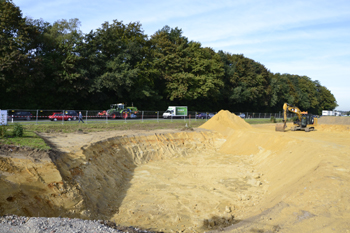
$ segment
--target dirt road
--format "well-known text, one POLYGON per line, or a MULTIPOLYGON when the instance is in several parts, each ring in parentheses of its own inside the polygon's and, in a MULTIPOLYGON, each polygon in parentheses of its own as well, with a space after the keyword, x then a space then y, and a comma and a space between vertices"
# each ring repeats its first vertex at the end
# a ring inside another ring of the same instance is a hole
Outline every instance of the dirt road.
POLYGON ((350 227, 350 201, 349 196, 350 168, 350 131, 347 125, 320 125, 315 132, 274 132, 274 124, 252 126, 228 111, 222 111, 199 128, 192 131, 160 130, 156 131, 114 131, 84 134, 42 134, 56 150, 48 154, 28 153, 19 149, 11 152, 8 148, 2 150, 0 159, 0 215, 8 212, 19 215, 64 216, 91 219, 108 219, 122 225, 134 225, 155 230, 169 232, 203 232, 223 230, 227 232, 272 232, 276 231, 291 232, 346 232, 350 227))

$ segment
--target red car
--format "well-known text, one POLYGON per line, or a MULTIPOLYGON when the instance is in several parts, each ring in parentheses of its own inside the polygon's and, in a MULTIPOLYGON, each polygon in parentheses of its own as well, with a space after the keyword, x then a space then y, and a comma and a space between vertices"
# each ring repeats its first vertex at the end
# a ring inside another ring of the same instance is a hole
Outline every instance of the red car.
POLYGON ((49 116, 49 119, 52 121, 62 121, 62 118, 64 121, 68 121, 66 120, 70 121, 72 120, 72 116, 66 115, 65 115, 61 112, 57 112, 59 113, 53 113, 53 114, 49 116))

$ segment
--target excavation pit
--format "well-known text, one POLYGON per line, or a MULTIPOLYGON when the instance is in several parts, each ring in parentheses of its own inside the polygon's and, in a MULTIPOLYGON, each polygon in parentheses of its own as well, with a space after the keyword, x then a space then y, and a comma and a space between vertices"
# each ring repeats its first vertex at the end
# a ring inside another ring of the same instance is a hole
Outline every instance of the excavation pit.
POLYGON ((201 127, 192 131, 161 130, 154 132, 110 132, 83 134, 44 135, 51 144, 56 147, 56 151, 49 153, 28 151, 16 148, 2 148, 0 160, 0 214, 8 213, 29 216, 55 216, 110 220, 120 225, 131 225, 153 230, 169 232, 248 231, 267 231, 302 232, 335 230, 339 232, 349 228, 349 179, 349 127, 320 126, 318 130, 310 133, 300 132, 275 132, 274 125, 260 125, 252 127, 236 116, 226 111, 220 113, 201 127))
MULTIPOLYGON (((165 134, 157 134, 133 137, 118 137, 95 143, 84 149, 84 159, 80 161, 76 160, 76 164, 83 164, 76 168, 62 168, 71 171, 64 177, 77 183, 84 194, 84 207, 82 213, 87 218, 107 219, 125 225, 136 225, 145 228, 160 231, 205 230, 228 226, 236 222, 234 210, 237 218, 237 213, 252 202, 258 203, 264 192, 259 174, 254 173, 251 166, 237 156, 220 153, 219 148, 226 140, 221 134, 203 130, 198 132, 181 132, 165 134)), ((65 164, 71 159, 67 153, 66 158, 61 157, 56 164, 65 164)))
MULTIPOLYGON (((76 217, 88 219, 107 219, 122 225, 132 225, 159 231, 183 231, 201 231, 230 225, 238 221, 236 218, 238 213, 251 203, 258 203, 264 192, 259 174, 255 173, 250 165, 238 156, 219 152, 219 148, 227 141, 221 134, 205 130, 197 130, 193 132, 182 132, 154 134, 139 136, 126 136, 114 137, 82 147, 81 153, 60 153, 51 156, 57 169, 56 179, 43 177, 41 162, 30 164, 15 164, 11 166, 30 176, 25 180, 30 182, 33 187, 21 187, 7 194, 7 202, 13 202, 15 196, 21 195, 27 199, 19 202, 22 210, 12 212, 13 214, 35 216, 57 216, 76 217), (33 192, 35 186, 39 186, 41 191, 33 192)), ((2 205, 7 209, 10 204, 2 205)))

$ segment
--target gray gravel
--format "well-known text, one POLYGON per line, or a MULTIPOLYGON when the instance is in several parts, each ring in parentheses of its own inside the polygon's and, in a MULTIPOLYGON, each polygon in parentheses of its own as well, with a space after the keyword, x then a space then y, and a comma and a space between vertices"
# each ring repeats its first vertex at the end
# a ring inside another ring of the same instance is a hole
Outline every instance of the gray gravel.
POLYGON ((141 229, 134 227, 129 227, 119 226, 114 223, 109 221, 95 220, 69 219, 71 218, 61 218, 31 217, 32 218, 27 217, 12 215, 5 215, 0 217, 0 233, 14 232, 15 233, 55 233, 76 233, 107 232, 105 233, 114 232, 143 233, 154 233, 154 232, 141 229))

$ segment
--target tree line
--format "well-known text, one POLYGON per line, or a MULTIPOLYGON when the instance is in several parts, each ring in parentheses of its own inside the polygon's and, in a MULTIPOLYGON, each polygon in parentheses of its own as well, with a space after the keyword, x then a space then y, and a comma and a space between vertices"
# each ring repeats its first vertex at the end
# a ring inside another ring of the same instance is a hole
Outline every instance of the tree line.
POLYGON ((40 19, 32 19, 23 17, 20 9, 10 0, 0 0, 0 105, 2 109, 106 109, 112 103, 123 102, 143 110, 164 110, 170 105, 187 105, 191 110, 214 111, 225 109, 232 111, 275 112, 280 111, 285 101, 302 109, 319 115, 323 109, 332 110, 338 105, 332 93, 318 81, 313 81, 310 77, 288 74, 272 73, 263 65, 240 54, 233 54, 222 51, 215 52, 212 48, 202 47, 200 42, 191 41, 184 36, 181 29, 165 26, 150 36, 145 34, 139 21, 126 24, 121 21, 105 22, 97 29, 85 34, 79 30, 80 23, 78 19, 58 20, 52 24, 40 19))

